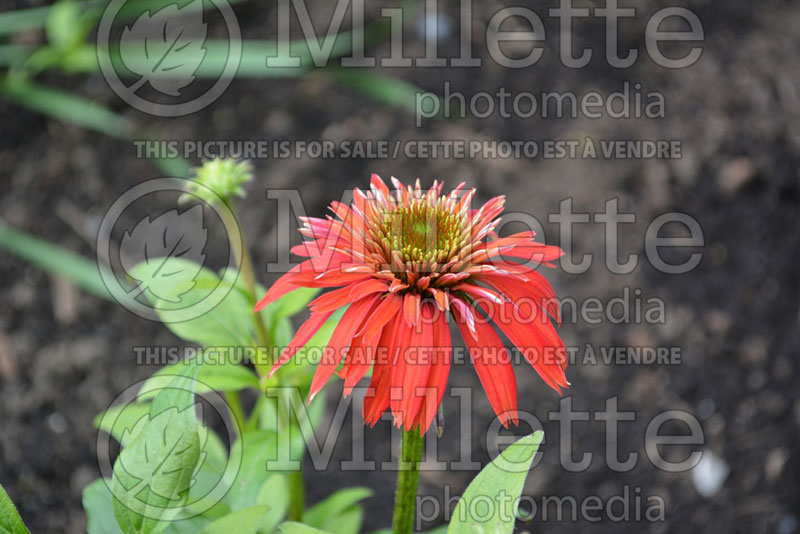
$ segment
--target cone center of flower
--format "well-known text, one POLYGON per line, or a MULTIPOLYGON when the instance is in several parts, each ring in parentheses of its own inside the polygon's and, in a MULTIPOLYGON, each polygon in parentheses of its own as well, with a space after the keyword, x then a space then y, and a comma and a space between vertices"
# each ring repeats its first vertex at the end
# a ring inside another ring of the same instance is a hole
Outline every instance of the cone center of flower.
POLYGON ((400 207, 386 214, 380 228, 381 238, 391 251, 399 254, 403 261, 420 262, 444 262, 459 248, 462 226, 460 217, 445 207, 428 205, 422 202, 416 202, 409 206, 400 207))

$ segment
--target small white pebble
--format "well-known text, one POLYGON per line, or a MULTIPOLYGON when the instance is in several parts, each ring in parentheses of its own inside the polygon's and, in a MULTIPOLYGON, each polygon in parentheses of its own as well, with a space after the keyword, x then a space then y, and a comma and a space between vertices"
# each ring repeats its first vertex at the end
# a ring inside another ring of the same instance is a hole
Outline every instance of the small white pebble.
POLYGON ((701 496, 708 498, 712 497, 718 493, 725 481, 729 473, 729 467, 725 460, 717 456, 712 452, 707 449, 703 451, 702 458, 698 464, 692 471, 692 480, 696 489, 701 496))
POLYGON ((58 434, 64 433, 68 428, 68 423, 65 417, 61 413, 55 412, 48 417, 47 421, 48 425, 52 431, 58 434))

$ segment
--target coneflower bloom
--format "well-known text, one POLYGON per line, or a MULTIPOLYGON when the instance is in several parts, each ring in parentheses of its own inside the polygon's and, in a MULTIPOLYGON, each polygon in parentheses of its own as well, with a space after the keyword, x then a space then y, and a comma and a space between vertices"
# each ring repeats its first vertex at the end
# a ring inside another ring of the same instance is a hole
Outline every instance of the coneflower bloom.
POLYGON ((441 182, 422 192, 418 180, 412 189, 393 178, 394 192, 377 175, 373 175, 368 193, 356 189, 350 206, 334 201, 328 218, 301 218, 306 241, 291 251, 307 259, 280 278, 256 306, 257 310, 298 287, 335 288, 309 303, 311 314, 276 361, 272 373, 296 354, 335 311, 346 306, 312 379, 309 400, 318 393, 340 366, 346 396, 372 366, 371 382, 364 400, 363 419, 373 426, 388 408, 397 427, 426 431, 441 404, 450 368, 452 351, 448 317, 454 318, 491 405, 504 426, 511 420, 518 423, 516 382, 509 354, 491 321, 497 326, 522 353, 548 385, 558 391, 569 384, 565 377, 566 357, 564 346, 549 318, 560 323, 559 306, 551 286, 535 268, 540 264, 550 265, 563 254, 560 248, 534 242, 530 231, 499 238, 494 232, 505 202, 504 196, 494 197, 477 210, 469 207, 476 190, 464 190, 463 183, 444 196, 441 182))

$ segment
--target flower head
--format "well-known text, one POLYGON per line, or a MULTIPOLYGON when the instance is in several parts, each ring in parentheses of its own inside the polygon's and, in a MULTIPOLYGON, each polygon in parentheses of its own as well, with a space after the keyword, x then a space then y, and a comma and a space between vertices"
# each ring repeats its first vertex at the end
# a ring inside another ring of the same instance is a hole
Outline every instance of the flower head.
POLYGON ((245 196, 244 184, 252 180, 253 171, 252 166, 248 161, 238 161, 234 159, 213 159, 204 162, 200 167, 193 168, 194 180, 187 185, 187 193, 181 196, 180 201, 184 202, 190 200, 194 197, 198 197, 208 204, 214 204, 220 201, 229 202, 233 196, 245 196))
POLYGON ((550 320, 560 321, 559 306, 551 286, 535 268, 540 264, 550 265, 563 254, 560 248, 533 242, 534 232, 522 232, 504 238, 494 234, 506 199, 495 197, 478 209, 470 209, 475 190, 464 190, 463 183, 444 196, 441 182, 423 192, 418 181, 412 189, 393 178, 394 192, 375 174, 367 193, 356 189, 350 206, 334 201, 328 218, 302 218, 305 242, 291 249, 294 254, 308 258, 278 280, 257 305, 257 310, 298 287, 336 288, 310 302, 311 315, 281 354, 272 371, 288 361, 337 309, 347 307, 334 331, 311 384, 310 398, 317 394, 344 360, 340 373, 346 396, 372 366, 373 372, 364 405, 364 420, 373 425, 390 408, 396 425, 425 432, 433 420, 443 396, 452 358, 449 318, 454 318, 491 405, 505 427, 511 419, 518 423, 516 382, 510 357, 492 322, 509 338, 549 386, 558 391, 569 384, 565 379, 566 357, 563 344, 550 320))

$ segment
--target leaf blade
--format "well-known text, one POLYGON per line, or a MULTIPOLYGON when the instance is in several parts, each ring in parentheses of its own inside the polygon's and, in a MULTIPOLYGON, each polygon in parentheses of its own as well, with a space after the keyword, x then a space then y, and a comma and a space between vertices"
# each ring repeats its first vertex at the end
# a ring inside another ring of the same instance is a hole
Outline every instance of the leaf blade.
POLYGON ((100 275, 100 267, 94 262, 80 255, 27 233, 12 228, 0 222, 0 246, 51 273, 65 277, 81 288, 96 296, 109 300, 113 300, 100 275))
POLYGON ((531 464, 541 442, 543 434, 540 430, 513 443, 482 470, 469 485, 456 506, 448 530, 448 534, 473 534, 477 532, 484 532, 488 534, 512 534, 515 522, 515 504, 521 494, 531 464), (480 517, 470 518, 470 512, 479 515, 472 503, 477 503, 478 498, 490 508, 487 514, 480 513, 480 517), (514 499, 510 502, 503 497, 507 492, 514 499))
POLYGON ((6 492, 4 488, 0 484, 0 532, 11 534, 30 534, 27 528, 24 524, 15 506, 6 492))
POLYGON ((156 396, 151 406, 150 419, 145 426, 120 453, 113 470, 112 489, 114 514, 124 534, 148 534, 162 531, 166 526, 166 522, 176 516, 187 499, 193 473, 200 458, 200 439, 194 405, 194 377, 198 370, 199 363, 189 367, 156 396))

